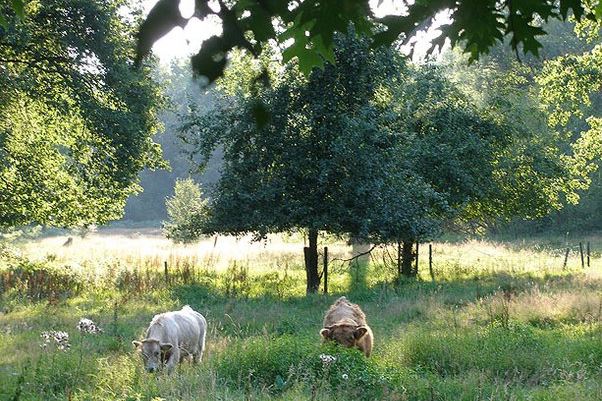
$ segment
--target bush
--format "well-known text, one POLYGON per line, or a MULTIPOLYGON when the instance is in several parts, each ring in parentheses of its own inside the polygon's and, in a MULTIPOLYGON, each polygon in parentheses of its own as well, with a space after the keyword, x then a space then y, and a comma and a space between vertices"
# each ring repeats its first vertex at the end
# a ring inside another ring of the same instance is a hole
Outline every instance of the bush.
POLYGON ((166 207, 169 220, 164 223, 164 232, 167 237, 178 243, 187 243, 195 241, 200 237, 208 215, 208 204, 207 200, 202 198, 202 192, 199 184, 195 183, 192 178, 176 180, 174 190, 174 195, 166 199, 166 207))

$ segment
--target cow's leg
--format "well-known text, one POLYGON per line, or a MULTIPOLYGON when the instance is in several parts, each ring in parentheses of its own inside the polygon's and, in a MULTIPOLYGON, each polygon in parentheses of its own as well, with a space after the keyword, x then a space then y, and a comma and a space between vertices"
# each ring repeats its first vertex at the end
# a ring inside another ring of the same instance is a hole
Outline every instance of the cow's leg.
POLYGON ((176 366, 180 360, 180 351, 179 347, 174 347, 169 358, 166 363, 167 373, 172 373, 176 366))
POLYGON ((202 355, 204 351, 205 343, 205 332, 203 331, 200 337, 198 347, 196 351, 193 356, 193 363, 197 363, 201 361, 202 359, 202 355))

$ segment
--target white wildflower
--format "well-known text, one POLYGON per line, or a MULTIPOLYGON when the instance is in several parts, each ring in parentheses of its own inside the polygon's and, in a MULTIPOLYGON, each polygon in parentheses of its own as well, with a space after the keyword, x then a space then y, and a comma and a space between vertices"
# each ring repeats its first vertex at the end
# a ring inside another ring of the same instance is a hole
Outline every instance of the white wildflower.
POLYGON ((98 334, 104 331, 91 320, 87 318, 81 318, 78 323, 76 327, 80 332, 85 333, 94 334, 98 334))
POLYGON ((335 362, 336 362, 337 358, 335 356, 324 354, 320 354, 319 357, 323 365, 329 365, 335 362))
POLYGON ((342 379, 347 380, 348 380, 349 377, 348 374, 344 373, 343 375, 342 373, 342 379))
POLYGON ((67 332, 61 331, 43 331, 40 336, 43 340, 42 344, 40 345, 44 350, 53 340, 56 345, 57 349, 65 351, 70 348, 69 340, 69 336, 67 332))

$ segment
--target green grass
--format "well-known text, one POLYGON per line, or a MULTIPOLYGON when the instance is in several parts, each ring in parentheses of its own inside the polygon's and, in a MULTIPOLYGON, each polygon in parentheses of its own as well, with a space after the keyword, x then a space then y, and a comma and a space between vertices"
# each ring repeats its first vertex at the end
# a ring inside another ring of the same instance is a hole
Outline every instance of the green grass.
MULTIPOLYGON (((49 245, 48 239, 22 244, 24 256, 2 255, 0 273, 18 272, 9 285, 3 281, 0 309, 0 400, 376 400, 602 400, 602 265, 598 255, 584 272, 573 262, 563 271, 562 258, 551 244, 531 245, 520 242, 501 244, 479 241, 435 244, 436 282, 431 282, 423 253, 420 279, 392 286, 393 267, 386 264, 386 252, 377 253, 368 268, 333 264, 330 276, 333 294, 305 296, 301 260, 281 246, 246 249, 242 255, 233 247, 231 261, 226 258, 228 250, 211 260, 191 248, 170 248, 155 237, 148 240, 157 246, 155 253, 135 248, 146 238, 132 238, 127 253, 125 244, 116 244, 113 254, 110 249, 111 238, 91 238, 89 244, 106 244, 89 253, 83 241, 70 251, 49 245), (178 308, 187 303, 207 317, 209 328, 205 358, 199 366, 182 365, 172 376, 146 374, 130 341, 141 337, 153 314, 178 308), (362 306, 375 333, 374 355, 367 359, 358 351, 320 344, 318 333, 325 310, 341 293, 362 306), (69 332, 71 347, 64 352, 51 346, 42 349, 41 331, 58 330, 69 332), (79 333, 75 326, 81 317, 91 318, 105 330, 99 335, 79 333), (165 284, 162 260, 170 257, 170 284, 165 284), (319 358, 322 353, 336 356, 336 362, 325 365, 319 358)), ((330 243, 336 257, 348 256, 348 247, 330 243)))

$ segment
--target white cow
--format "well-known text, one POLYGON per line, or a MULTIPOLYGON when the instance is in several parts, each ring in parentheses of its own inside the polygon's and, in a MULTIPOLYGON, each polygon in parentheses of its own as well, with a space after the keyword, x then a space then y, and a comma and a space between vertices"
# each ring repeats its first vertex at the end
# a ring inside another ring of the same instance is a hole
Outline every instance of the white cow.
POLYGON ((191 355, 195 364, 201 360, 205 344, 207 325, 205 318, 199 313, 193 310, 190 306, 186 305, 181 310, 163 313, 154 316, 146 332, 146 338, 141 341, 132 341, 133 345, 140 351, 144 361, 146 370, 152 372, 159 370, 165 362, 168 373, 172 372, 176 365, 186 357, 191 355))

